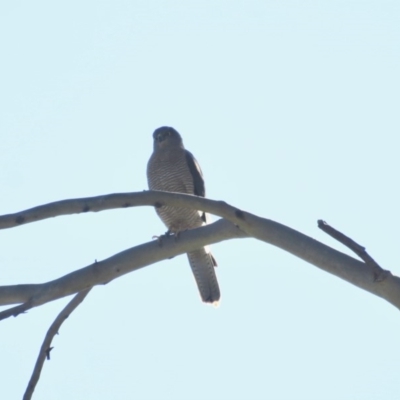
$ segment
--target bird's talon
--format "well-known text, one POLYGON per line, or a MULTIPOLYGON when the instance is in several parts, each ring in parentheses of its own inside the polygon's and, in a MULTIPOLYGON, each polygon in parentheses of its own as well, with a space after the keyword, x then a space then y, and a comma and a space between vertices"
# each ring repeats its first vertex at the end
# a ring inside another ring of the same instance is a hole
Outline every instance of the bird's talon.
POLYGON ((152 238, 153 240, 156 239, 158 243, 158 244, 161 248, 163 244, 162 242, 162 239, 163 235, 157 236, 159 235, 153 235, 152 238))

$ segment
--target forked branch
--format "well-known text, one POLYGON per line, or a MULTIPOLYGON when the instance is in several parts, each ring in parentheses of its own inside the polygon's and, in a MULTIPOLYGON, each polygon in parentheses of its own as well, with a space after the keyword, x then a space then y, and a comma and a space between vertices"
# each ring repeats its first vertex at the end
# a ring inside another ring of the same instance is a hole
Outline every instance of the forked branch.
POLYGON ((326 233, 337 240, 344 245, 357 254, 366 264, 371 266, 374 271, 374 280, 377 282, 382 282, 387 277, 390 272, 382 268, 366 251, 365 247, 360 245, 350 238, 334 228, 322 220, 318 220, 318 227, 326 233))

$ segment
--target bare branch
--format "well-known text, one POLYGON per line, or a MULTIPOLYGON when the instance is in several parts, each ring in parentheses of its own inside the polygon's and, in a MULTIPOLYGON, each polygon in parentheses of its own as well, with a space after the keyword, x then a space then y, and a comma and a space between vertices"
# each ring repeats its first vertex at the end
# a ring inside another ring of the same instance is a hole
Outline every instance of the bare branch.
POLYGON ((0 321, 4 319, 8 318, 12 316, 15 317, 22 313, 24 313, 35 306, 33 301, 31 299, 19 305, 0 312, 0 321))
POLYGON ((45 303, 76 293, 93 286, 107 283, 123 275, 159 261, 199 248, 211 243, 215 243, 229 239, 244 237, 247 236, 227 220, 219 220, 214 223, 201 228, 186 231, 181 233, 178 240, 173 237, 164 237, 161 246, 158 241, 149 242, 129 249, 119 253, 105 260, 97 262, 84 268, 80 269, 55 280, 41 284, 29 285, 0 286, 0 305, 20 303, 25 304, 0 312, 0 320, 45 303))
POLYGON ((50 203, 15 213, 0 216, 0 229, 4 229, 16 227, 29 223, 64 215, 91 212, 97 212, 106 210, 142 206, 152 206, 156 207, 173 204, 182 207, 192 208, 208 212, 212 214, 218 215, 229 220, 235 216, 235 212, 240 212, 240 211, 224 202, 212 200, 192 195, 158 191, 142 191, 144 192, 120 193, 93 197, 64 200, 50 203))
POLYGON ((334 228, 322 220, 318 220, 318 227, 326 233, 337 240, 344 245, 357 254, 364 262, 372 267, 374 271, 374 280, 379 283, 388 277, 389 271, 383 269, 366 251, 365 247, 360 245, 350 238, 334 228))
MULTIPOLYGON (((96 212, 113 209, 125 208, 137 206, 155 206, 160 199, 156 191, 142 191, 144 192, 124 193, 119 193, 99 196, 86 198, 69 199, 50 203, 31 208, 26 210, 11 214, 0 216, 0 229, 3 229, 15 227, 49 218, 65 215, 90 212, 96 212)), ((167 198, 171 199, 171 193, 167 193, 167 198)), ((183 196, 196 198, 196 196, 184 195, 183 196)))
POLYGON ((58 332, 62 324, 69 316, 74 310, 84 299, 92 288, 89 288, 75 295, 73 298, 59 314, 49 328, 47 332, 41 347, 39 353, 35 366, 23 397, 23 400, 30 400, 33 394, 35 388, 39 380, 40 376, 44 363, 45 359, 50 359, 50 351, 54 348, 50 346, 54 337, 58 332))

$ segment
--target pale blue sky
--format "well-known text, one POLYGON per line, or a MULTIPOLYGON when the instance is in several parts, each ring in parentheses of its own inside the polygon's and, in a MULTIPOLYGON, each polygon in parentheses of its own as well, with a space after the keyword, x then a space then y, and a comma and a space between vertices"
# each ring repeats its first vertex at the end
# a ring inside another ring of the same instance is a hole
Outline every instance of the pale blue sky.
MULTIPOLYGON (((316 222, 321 217, 363 245, 380 264, 399 276, 398 247, 399 206, 400 8, 399 1, 162 1, 34 1, 11 1, 0 4, 0 136, 2 152, 0 159, 0 215, 56 200, 146 189, 145 167, 152 150, 152 130, 162 125, 173 125, 182 135, 186 146, 198 159, 205 175, 207 195, 287 225, 343 251, 348 251, 318 230, 316 222)), ((95 289, 64 324, 35 393, 34 399, 253 400, 399 399, 400 313, 393 306, 274 247, 248 239, 213 245, 222 297, 218 310, 201 303, 185 256, 159 263, 95 289)), ((58 218, 0 232, 0 285, 45 282, 150 239, 166 230, 151 208, 136 208, 58 218)), ((63 299, 1 323, 0 336, 1 372, 0 399, 21 399, 46 329, 68 299, 63 299)))

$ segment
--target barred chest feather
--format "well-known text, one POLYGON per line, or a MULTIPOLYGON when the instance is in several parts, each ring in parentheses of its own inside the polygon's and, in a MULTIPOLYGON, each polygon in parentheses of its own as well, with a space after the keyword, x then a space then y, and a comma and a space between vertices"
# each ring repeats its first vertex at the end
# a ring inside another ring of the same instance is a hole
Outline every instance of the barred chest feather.
MULTIPOLYGON (((154 152, 149 160, 147 168, 147 174, 149 189, 156 190, 189 194, 194 194, 194 185, 193 178, 187 164, 185 152, 183 148, 175 149, 154 152)), ((181 208, 164 206, 156 209, 157 213, 167 227, 172 232, 177 232, 198 227, 204 224, 198 211, 185 208, 181 208)))

